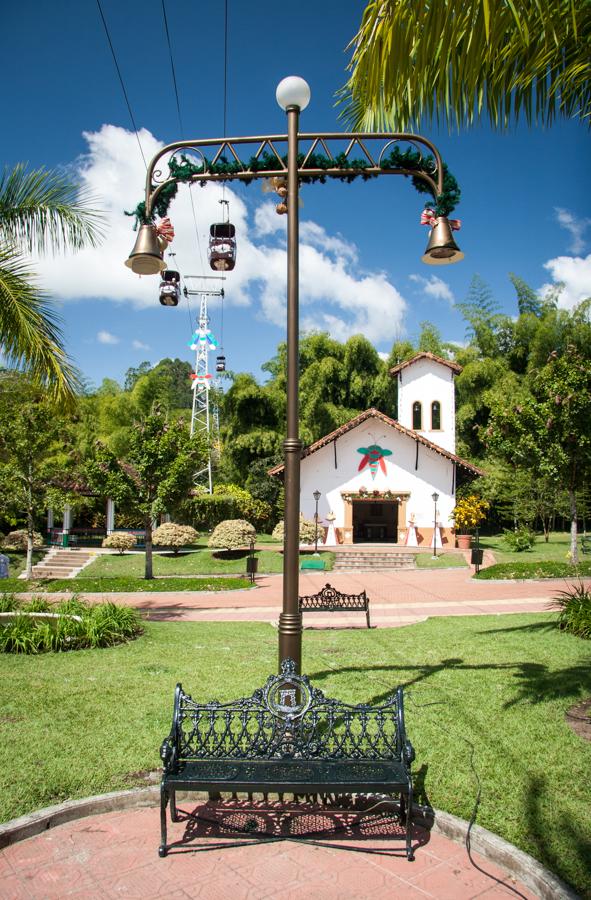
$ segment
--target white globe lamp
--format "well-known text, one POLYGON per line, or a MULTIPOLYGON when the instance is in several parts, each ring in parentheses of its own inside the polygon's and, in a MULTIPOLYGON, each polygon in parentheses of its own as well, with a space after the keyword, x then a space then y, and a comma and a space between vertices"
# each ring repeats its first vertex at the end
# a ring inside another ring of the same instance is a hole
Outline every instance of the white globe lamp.
POLYGON ((304 79, 298 76, 287 76, 278 85, 276 91, 276 98, 279 106, 286 110, 291 107, 296 107, 303 111, 308 106, 311 95, 310 87, 304 79))

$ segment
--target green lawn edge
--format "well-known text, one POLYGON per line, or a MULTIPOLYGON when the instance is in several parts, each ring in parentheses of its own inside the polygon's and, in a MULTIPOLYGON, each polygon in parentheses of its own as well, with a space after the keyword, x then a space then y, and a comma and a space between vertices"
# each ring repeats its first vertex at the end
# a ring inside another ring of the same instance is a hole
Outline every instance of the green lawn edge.
POLYGON ((0 583, 0 590, 7 592, 23 593, 27 592, 38 593, 64 592, 86 594, 91 593, 163 592, 215 592, 250 589, 254 585, 245 577, 223 577, 217 576, 211 577, 189 578, 180 576, 162 577, 147 580, 142 578, 126 577, 109 577, 95 578, 79 576, 72 579, 48 579, 27 581, 23 579, 3 579, 0 583))

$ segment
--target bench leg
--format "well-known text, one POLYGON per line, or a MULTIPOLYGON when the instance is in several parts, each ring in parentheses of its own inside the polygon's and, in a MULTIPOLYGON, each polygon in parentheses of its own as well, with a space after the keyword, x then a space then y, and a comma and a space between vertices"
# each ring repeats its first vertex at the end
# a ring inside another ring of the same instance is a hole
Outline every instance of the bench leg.
POLYGON ((413 786, 411 781, 409 785, 408 798, 408 805, 406 811, 406 853, 408 861, 414 861, 414 852, 412 846, 412 817, 413 795, 413 786))
POLYGON ((165 857, 167 854, 167 833, 166 810, 169 797, 168 792, 163 783, 161 786, 160 822, 161 826, 161 842, 158 853, 160 857, 165 857))
POLYGON ((179 820, 178 810, 176 804, 176 791, 171 789, 170 794, 170 807, 171 821, 177 823, 180 819, 179 820))

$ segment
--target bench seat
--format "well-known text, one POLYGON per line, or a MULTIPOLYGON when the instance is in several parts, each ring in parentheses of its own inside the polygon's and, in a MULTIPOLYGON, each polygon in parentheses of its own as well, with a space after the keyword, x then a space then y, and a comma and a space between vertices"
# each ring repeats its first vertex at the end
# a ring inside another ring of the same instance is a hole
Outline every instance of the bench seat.
POLYGON ((387 792, 408 785, 408 775, 402 763, 396 760, 339 760, 335 761, 315 760, 242 760, 229 759, 216 762, 209 761, 190 761, 180 764, 178 772, 165 775, 164 781, 167 786, 179 790, 211 790, 252 791, 254 783, 258 792, 310 793, 322 791, 329 793, 356 793, 387 792))

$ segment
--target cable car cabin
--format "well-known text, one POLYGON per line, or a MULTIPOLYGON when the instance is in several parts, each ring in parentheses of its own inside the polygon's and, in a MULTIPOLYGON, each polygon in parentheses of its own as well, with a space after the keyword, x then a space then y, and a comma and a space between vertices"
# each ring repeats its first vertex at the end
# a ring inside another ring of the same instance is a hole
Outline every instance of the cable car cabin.
POLYGON ((172 270, 165 270, 162 274, 162 279, 160 283, 159 296, 160 304, 173 307, 178 305, 180 294, 180 274, 172 270))
POLYGON ((215 223, 210 226, 210 234, 208 252, 208 256, 211 269, 218 271, 230 271, 235 267, 236 251, 235 228, 233 224, 227 222, 225 223, 215 223))
POLYGON ((226 366, 225 356, 221 355, 216 357, 216 372, 225 372, 226 366))

